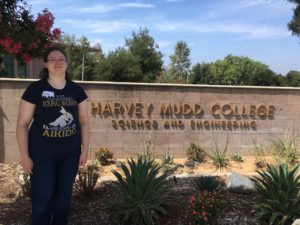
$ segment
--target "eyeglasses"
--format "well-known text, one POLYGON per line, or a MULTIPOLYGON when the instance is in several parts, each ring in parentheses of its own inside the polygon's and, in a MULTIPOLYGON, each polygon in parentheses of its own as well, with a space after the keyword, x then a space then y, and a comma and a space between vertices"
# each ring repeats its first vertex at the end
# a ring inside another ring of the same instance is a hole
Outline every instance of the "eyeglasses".
POLYGON ((66 63, 66 59, 61 58, 59 59, 54 58, 50 58, 49 57, 48 62, 53 63, 57 63, 55 62, 62 63, 66 63))

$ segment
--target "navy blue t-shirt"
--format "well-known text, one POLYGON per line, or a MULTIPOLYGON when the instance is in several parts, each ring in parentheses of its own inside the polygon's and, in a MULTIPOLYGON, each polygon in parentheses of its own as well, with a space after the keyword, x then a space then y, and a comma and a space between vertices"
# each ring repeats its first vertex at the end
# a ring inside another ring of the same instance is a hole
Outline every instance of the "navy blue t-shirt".
POLYGON ((87 96, 82 87, 72 81, 67 80, 65 87, 62 89, 55 89, 44 79, 31 83, 24 93, 22 99, 36 105, 32 123, 29 130, 29 154, 32 156, 61 156, 75 154, 81 151, 81 141, 80 128, 78 118, 78 104, 87 99, 87 96))

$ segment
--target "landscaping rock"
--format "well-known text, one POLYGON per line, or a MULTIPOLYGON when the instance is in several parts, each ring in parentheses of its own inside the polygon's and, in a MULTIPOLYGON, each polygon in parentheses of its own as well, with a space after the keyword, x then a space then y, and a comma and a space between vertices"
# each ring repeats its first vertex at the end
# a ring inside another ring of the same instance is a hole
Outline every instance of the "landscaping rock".
POLYGON ((195 164, 195 161, 191 160, 187 160, 186 162, 185 160, 185 166, 192 168, 194 168, 195 164))
POLYGON ((300 219, 296 219, 293 223, 292 225, 300 225, 300 219))
POLYGON ((253 182, 247 177, 235 172, 233 172, 227 177, 226 182, 227 189, 234 192, 239 193, 250 193, 255 191, 255 187, 253 182))

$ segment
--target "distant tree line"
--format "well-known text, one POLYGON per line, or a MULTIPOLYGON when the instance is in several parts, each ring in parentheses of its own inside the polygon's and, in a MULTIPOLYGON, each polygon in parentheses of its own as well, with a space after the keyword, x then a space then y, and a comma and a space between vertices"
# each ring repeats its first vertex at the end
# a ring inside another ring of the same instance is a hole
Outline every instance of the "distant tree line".
MULTIPOLYGON (((286 75, 277 74, 266 65, 258 61, 253 60, 245 56, 239 56, 227 55, 224 59, 213 62, 199 62, 191 66, 190 49, 185 41, 178 41, 174 48, 174 52, 170 57, 170 64, 164 69, 163 55, 160 51, 158 45, 150 34, 148 28, 141 28, 137 31, 133 31, 131 38, 125 38, 124 46, 117 49, 106 54, 103 53, 101 44, 91 45, 87 37, 83 37, 76 39, 74 35, 65 35, 61 36, 59 31, 55 37, 50 31, 54 19, 53 15, 48 31, 49 35, 60 39, 60 43, 66 51, 69 61, 69 70, 75 80, 105 81, 126 82, 155 82, 178 83, 203 84, 238 85, 281 86, 300 86, 300 71, 289 71, 286 75)), ((14 31, 15 28, 6 18, 14 18, 18 12, 17 3, 25 3, 25 0, 13 0, 15 1, 4 0, 5 4, 12 7, 1 7, 0 22, 1 27, 7 27, 14 31)), ((288 29, 291 30, 293 35, 300 36, 300 4, 299 0, 287 0, 296 4, 293 18, 288 24, 288 29)), ((9 46, 3 40, 0 44, 0 59, 6 46, 9 50, 12 46, 9 46)), ((20 8, 26 15, 30 14, 30 9, 20 8)), ((26 20, 22 17, 18 17, 21 22, 26 20)), ((18 54, 14 55, 21 60, 18 54)), ((30 15, 31 20, 34 16, 30 15)), ((26 26, 22 29, 26 30, 26 26)))
POLYGON ((202 84, 237 85, 272 86, 300 86, 300 71, 289 71, 285 76, 277 74, 270 69, 269 66, 244 56, 239 56, 227 55, 224 59, 209 63, 205 62, 199 62, 191 67, 190 50, 186 42, 182 41, 177 42, 173 53, 170 57, 170 62, 167 68, 163 68, 163 54, 159 51, 159 47, 155 42, 154 38, 150 36, 148 28, 140 28, 137 32, 133 31, 131 38, 125 38, 125 45, 105 55, 102 50, 100 43, 92 47, 86 37, 82 37, 76 41, 75 36, 65 35, 62 38, 62 42, 70 60, 69 70, 74 79, 81 80, 127 82, 154 82, 177 83, 202 84))

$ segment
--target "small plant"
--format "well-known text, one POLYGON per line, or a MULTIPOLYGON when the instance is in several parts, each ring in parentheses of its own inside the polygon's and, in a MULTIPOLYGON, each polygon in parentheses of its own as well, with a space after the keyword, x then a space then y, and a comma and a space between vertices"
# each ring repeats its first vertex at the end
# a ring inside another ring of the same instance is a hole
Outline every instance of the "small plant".
POLYGON ((128 168, 125 164, 121 163, 121 167, 124 177, 118 171, 113 171, 113 173, 116 177, 115 188, 119 196, 111 203, 111 210, 113 214, 122 224, 141 225, 148 224, 146 225, 151 225, 158 220, 161 214, 166 214, 166 210, 162 207, 170 200, 168 198, 163 196, 162 193, 164 190, 166 182, 166 174, 159 175, 160 167, 151 160, 146 160, 139 156, 136 162, 132 159, 128 160, 128 168))
POLYGON ((223 149, 220 149, 216 140, 215 141, 215 149, 211 152, 209 153, 207 152, 208 157, 212 160, 212 164, 216 167, 216 169, 222 170, 223 168, 227 168, 229 165, 230 159, 227 153, 228 149, 229 140, 227 137, 225 145, 223 149))
POLYGON ((28 173, 24 173, 20 175, 20 179, 22 181, 20 182, 23 193, 25 197, 27 197, 31 198, 32 193, 32 189, 31 184, 30 175, 28 173))
POLYGON ((113 154, 114 153, 110 152, 107 148, 100 148, 99 151, 95 152, 95 157, 99 162, 102 166, 110 164, 112 162, 113 154))
POLYGON ((255 184, 257 188, 258 192, 261 196, 263 200, 257 206, 257 210, 259 218, 261 224, 280 225, 288 225, 292 224, 295 219, 300 218, 300 183, 299 164, 290 170, 287 163, 280 165, 276 167, 272 165, 267 165, 267 171, 257 171, 259 176, 254 177, 255 184))
POLYGON ((298 139, 289 129, 285 131, 285 135, 283 139, 281 139, 277 137, 270 139, 271 144, 276 157, 277 163, 279 164, 286 163, 293 166, 296 163, 297 159, 297 150, 296 146, 298 141, 298 139))
POLYGON ((232 157, 232 160, 239 163, 245 162, 244 161, 242 157, 239 153, 235 153, 232 157))
POLYGON ((80 194, 87 195, 91 195, 95 190, 95 186, 100 175, 99 174, 99 170, 98 165, 96 160, 95 159, 92 163, 78 169, 78 177, 75 181, 75 188, 80 194))
POLYGON ((174 164, 174 156, 169 152, 165 152, 162 157, 162 164, 174 164))
POLYGON ((211 192, 213 191, 217 191, 219 188, 219 182, 216 177, 212 176, 201 176, 197 178, 196 178, 192 181, 193 183, 193 185, 197 192, 207 191, 211 192))
POLYGON ((187 155, 189 160, 194 160, 192 161, 200 162, 200 163, 205 161, 206 155, 205 151, 198 145, 193 142, 190 145, 189 149, 188 147, 187 155))
POLYGON ((171 153, 167 152, 165 152, 162 157, 161 171, 169 176, 170 175, 180 167, 183 167, 183 165, 179 164, 175 164, 174 161, 174 157, 171 153))
POLYGON ((252 151, 255 158, 255 164, 257 169, 260 169, 266 167, 265 152, 265 148, 263 144, 258 145, 255 139, 252 139, 252 144, 253 142, 254 147, 252 151))
POLYGON ((219 193, 214 191, 210 192, 211 191, 204 191, 198 193, 191 197, 189 201, 187 213, 187 217, 189 224, 190 225, 215 225, 217 220, 218 216, 223 208, 224 203, 219 193))

